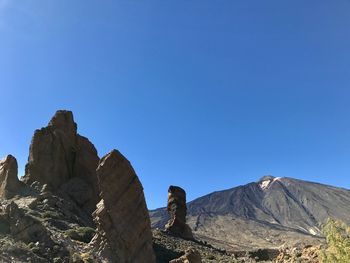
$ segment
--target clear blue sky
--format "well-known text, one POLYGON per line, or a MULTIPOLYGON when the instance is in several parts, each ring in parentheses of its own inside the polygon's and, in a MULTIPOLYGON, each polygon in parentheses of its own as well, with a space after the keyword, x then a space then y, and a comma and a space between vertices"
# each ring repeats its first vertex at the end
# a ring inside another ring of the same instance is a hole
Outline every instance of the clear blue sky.
POLYGON ((116 147, 132 162, 144 186, 149 208, 153 208, 166 205, 167 189, 170 184, 180 185, 186 189, 190 200, 213 191, 228 188, 253 181, 266 174, 293 177, 350 188, 350 0, 307 0, 280 1, 242 0, 152 1, 94 1, 0 0, 0 156, 13 153, 18 159, 22 176, 33 131, 45 125, 57 109, 69 109, 73 111, 81 134, 91 139, 101 156, 116 147))

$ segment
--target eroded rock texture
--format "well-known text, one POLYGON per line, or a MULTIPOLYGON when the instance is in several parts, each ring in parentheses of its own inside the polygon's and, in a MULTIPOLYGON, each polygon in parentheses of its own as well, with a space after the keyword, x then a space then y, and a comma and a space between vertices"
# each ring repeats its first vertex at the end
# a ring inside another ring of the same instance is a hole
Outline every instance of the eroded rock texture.
POLYGON ((17 160, 11 155, 9 155, 0 161, 0 197, 6 199, 11 198, 18 193, 21 188, 23 183, 19 181, 17 174, 18 174, 18 169, 17 160))
POLYGON ((97 170, 101 201, 98 203, 96 211, 93 214, 95 222, 97 226, 97 233, 91 242, 91 244, 100 256, 108 262, 133 263, 151 263, 155 262, 155 257, 152 245, 152 236, 149 216, 145 200, 142 186, 134 170, 128 160, 122 154, 114 150, 102 158, 97 170))
POLYGON ((185 254, 179 258, 177 259, 172 260, 168 263, 202 263, 201 257, 200 253, 196 250, 192 248, 186 250, 185 254))
POLYGON ((173 235, 187 239, 194 239, 191 229, 186 223, 187 206, 186 205, 186 192, 182 188, 175 186, 170 186, 168 190, 168 199, 167 210, 170 216, 169 220, 165 227, 166 230, 173 235))
POLYGON ((99 160, 95 147, 87 138, 80 136, 77 132, 77 125, 74 121, 73 115, 71 111, 59 110, 54 116, 49 123, 47 127, 35 131, 30 148, 29 157, 23 181, 30 184, 37 181, 44 185, 45 183, 50 188, 56 191, 62 191, 71 197, 78 205, 89 213, 93 212, 99 199, 96 171, 99 160))
POLYGON ((13 202, 6 205, 4 205, 0 208, 0 223, 1 227, 0 230, 0 234, 10 234, 14 239, 22 241, 26 243, 33 242, 42 242, 48 245, 52 245, 52 241, 47 230, 41 222, 33 217, 27 214, 21 209, 13 202))

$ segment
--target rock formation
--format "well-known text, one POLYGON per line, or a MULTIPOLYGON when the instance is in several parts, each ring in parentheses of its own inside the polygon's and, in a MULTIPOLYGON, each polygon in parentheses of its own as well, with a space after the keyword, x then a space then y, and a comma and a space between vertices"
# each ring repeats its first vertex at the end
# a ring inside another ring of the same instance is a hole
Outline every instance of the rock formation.
POLYGON ((175 186, 170 186, 168 190, 168 199, 167 210, 170 216, 169 220, 165 227, 166 230, 173 235, 186 239, 194 239, 191 229, 186 223, 187 206, 186 205, 186 192, 182 188, 175 186))
POLYGON ((30 148, 29 157, 24 178, 24 182, 28 184, 38 181, 43 185, 47 184, 49 188, 63 192, 70 196, 78 205, 89 213, 93 212, 99 199, 96 171, 99 160, 96 149, 93 145, 87 138, 80 136, 77 132, 77 126, 74 120, 72 112, 61 110, 56 113, 49 123, 47 127, 35 131, 30 148))
POLYGON ((168 263, 200 263, 202 262, 200 253, 196 250, 192 248, 186 250, 185 254, 179 258, 177 259, 172 260, 168 263))
POLYGON ((11 236, 17 240, 20 240, 26 243, 33 242, 43 242, 47 244, 51 244, 52 242, 48 233, 46 229, 42 223, 38 220, 29 215, 28 215, 13 202, 5 205, 0 208, 0 226, 1 224, 0 233, 3 234, 11 234, 11 236))
POLYGON ((97 226, 97 233, 91 242, 91 244, 97 252, 99 256, 103 258, 108 262, 133 263, 150 263, 155 262, 155 257, 152 245, 152 236, 149 216, 143 192, 142 186, 136 174, 128 160, 122 154, 114 150, 101 159, 97 171, 98 181, 101 200, 98 204, 96 210, 93 214, 95 222, 97 226))
POLYGON ((18 167, 16 159, 12 155, 8 155, 8 156, 1 160, 0 163, 0 197, 6 199, 11 198, 18 193, 23 183, 19 181, 17 175, 18 171, 18 167))

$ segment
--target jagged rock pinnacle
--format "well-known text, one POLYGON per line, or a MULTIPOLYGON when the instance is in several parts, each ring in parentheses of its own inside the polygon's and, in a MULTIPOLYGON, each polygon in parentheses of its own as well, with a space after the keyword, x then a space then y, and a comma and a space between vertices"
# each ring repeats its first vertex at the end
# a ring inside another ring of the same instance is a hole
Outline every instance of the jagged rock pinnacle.
POLYGON ((11 155, 9 155, 0 161, 0 197, 4 198, 6 199, 11 198, 16 194, 17 194, 20 189, 22 185, 17 176, 18 172, 18 167, 16 158, 11 155))
POLYGON ((74 121, 73 113, 71 111, 63 110, 58 110, 55 114, 50 121, 48 125, 49 127, 53 127, 53 129, 62 130, 63 132, 76 134, 77 132, 77 125, 74 121))
POLYGON ((26 171, 23 180, 25 183, 30 184, 36 181, 47 185, 52 189, 63 192, 72 198, 76 203, 90 214, 94 211, 99 198, 96 171, 99 160, 95 147, 88 139, 77 134, 77 126, 71 111, 59 110, 50 121, 47 127, 35 131, 30 148, 28 162, 26 166, 26 171))

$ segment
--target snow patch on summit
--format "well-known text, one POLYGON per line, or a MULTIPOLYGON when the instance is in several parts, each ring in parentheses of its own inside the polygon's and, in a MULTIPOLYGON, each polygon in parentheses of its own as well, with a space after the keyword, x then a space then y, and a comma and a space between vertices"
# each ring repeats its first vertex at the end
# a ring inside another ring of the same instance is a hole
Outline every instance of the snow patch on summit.
POLYGON ((271 180, 267 180, 263 181, 259 184, 260 188, 264 190, 267 189, 271 182, 271 180))
POLYGON ((260 188, 263 190, 265 190, 269 188, 271 184, 277 181, 281 181, 282 179, 282 177, 278 177, 274 178, 270 178, 266 180, 261 181, 259 184, 260 188))

